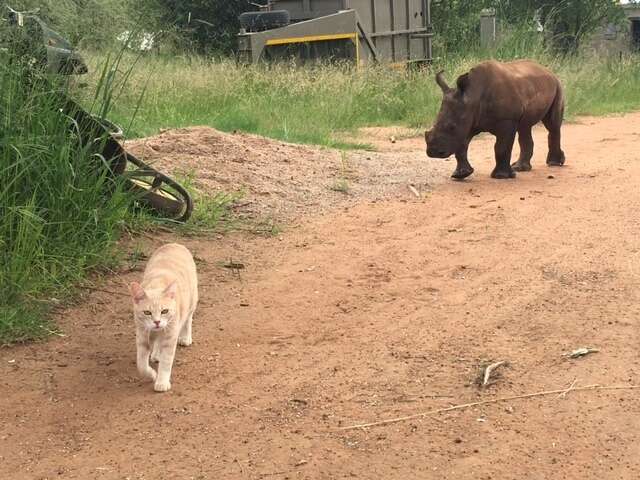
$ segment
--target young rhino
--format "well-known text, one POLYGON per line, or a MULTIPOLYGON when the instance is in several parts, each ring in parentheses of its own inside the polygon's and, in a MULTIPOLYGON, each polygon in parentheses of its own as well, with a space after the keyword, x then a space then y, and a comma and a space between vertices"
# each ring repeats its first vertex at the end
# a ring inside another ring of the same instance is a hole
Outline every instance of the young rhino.
POLYGON ((193 257, 187 248, 178 244, 167 244, 156 250, 149 260, 144 273, 142 283, 133 282, 130 286, 136 327, 137 367, 140 374, 145 378, 155 381, 154 390, 158 392, 165 392, 171 388, 170 377, 177 344, 188 346, 192 344, 192 319, 198 300, 197 274, 193 257), (158 362, 158 373, 148 364, 150 357, 153 362, 158 362))
POLYGON ((457 167, 451 177, 462 180, 474 172, 467 158, 468 147, 472 138, 481 132, 489 132, 496 136, 495 151, 496 165, 490 177, 500 179, 515 178, 515 171, 530 171, 534 145, 531 130, 534 125, 542 121, 549 133, 547 164, 551 166, 562 166, 566 159, 561 147, 561 128, 564 110, 563 90, 558 78, 547 69, 532 61, 522 60, 505 63, 490 61, 481 63, 457 79, 456 88, 451 88, 446 84, 441 71, 436 76, 436 81, 443 92, 443 101, 433 129, 425 133, 428 157, 446 158, 455 153, 457 167), (520 157, 514 164, 509 165, 516 132, 520 143, 520 157))

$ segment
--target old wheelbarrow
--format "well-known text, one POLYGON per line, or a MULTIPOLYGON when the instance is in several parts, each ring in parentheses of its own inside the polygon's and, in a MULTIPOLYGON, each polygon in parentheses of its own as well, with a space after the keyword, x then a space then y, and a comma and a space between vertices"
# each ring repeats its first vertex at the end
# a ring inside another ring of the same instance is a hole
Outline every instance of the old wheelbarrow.
MULTIPOLYGON (((183 223, 189 219, 193 210, 193 201, 187 190, 172 178, 160 172, 125 150, 119 140, 123 139, 122 129, 111 122, 91 114, 75 101, 61 91, 59 109, 74 121, 74 128, 84 146, 88 146, 103 160, 96 163, 97 168, 108 168, 108 175, 114 178, 123 175, 126 188, 133 192, 140 203, 165 218, 183 223)), ((9 42, 18 42, 11 47, 20 55, 29 56, 32 64, 54 74, 71 75, 88 73, 88 69, 84 61, 67 40, 51 29, 33 12, 18 12, 10 8, 5 20, 9 30, 7 37, 9 42)))

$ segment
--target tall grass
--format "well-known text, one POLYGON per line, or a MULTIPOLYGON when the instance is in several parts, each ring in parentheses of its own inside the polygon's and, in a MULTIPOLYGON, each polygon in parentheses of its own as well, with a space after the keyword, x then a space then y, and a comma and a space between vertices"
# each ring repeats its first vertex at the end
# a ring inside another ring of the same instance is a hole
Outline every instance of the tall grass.
POLYGON ((60 108, 65 86, 53 83, 46 77, 36 74, 18 58, 8 53, 0 64, 0 215, 0 343, 33 339, 47 334, 51 330, 44 320, 46 312, 68 294, 72 285, 83 277, 89 269, 112 262, 111 246, 128 212, 129 199, 107 175, 106 169, 96 168, 104 161, 78 140, 74 123, 60 108))
MULTIPOLYGON (((130 82, 147 89, 129 134, 133 136, 145 136, 156 133, 161 128, 207 125, 226 131, 241 130, 287 141, 341 147, 338 133, 362 127, 398 124, 418 128, 432 123, 440 105, 441 93, 433 80, 434 72, 443 68, 450 83, 454 83, 456 77, 480 61, 490 58, 504 59, 532 58, 550 67, 562 80, 566 90, 568 116, 625 112, 640 108, 640 64, 638 56, 606 58, 588 55, 560 58, 547 54, 542 46, 526 33, 516 34, 492 52, 473 51, 464 56, 443 56, 430 70, 408 71, 394 69, 384 66, 368 66, 357 69, 349 65, 329 65, 301 68, 285 64, 271 65, 241 66, 230 60, 211 60, 195 57, 164 57, 150 56, 140 60, 130 82)), ((139 99, 134 93, 135 87, 128 98, 121 99, 113 114, 114 118, 124 120, 130 118, 139 99)))
MULTIPOLYGON (((133 136, 145 136, 156 133, 160 128, 172 128, 193 125, 209 125, 225 131, 241 130, 293 142, 340 146, 333 134, 366 125, 382 125, 392 123, 420 124, 426 113, 433 117, 439 105, 438 94, 424 74, 391 70, 385 66, 356 69, 349 65, 328 65, 304 68, 281 64, 277 65, 243 66, 227 59, 211 61, 200 57, 162 57, 150 56, 139 61, 138 66, 129 83, 147 88, 129 134, 133 136)), ((125 120, 131 117, 138 98, 133 95, 122 99, 112 113, 113 118, 125 120)))

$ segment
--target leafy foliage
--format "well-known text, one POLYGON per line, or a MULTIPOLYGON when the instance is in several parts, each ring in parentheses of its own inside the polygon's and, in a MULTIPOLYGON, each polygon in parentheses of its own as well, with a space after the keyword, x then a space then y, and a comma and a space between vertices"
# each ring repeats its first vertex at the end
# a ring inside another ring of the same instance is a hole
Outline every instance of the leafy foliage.
POLYGON ((435 39, 438 51, 453 54, 464 53, 465 49, 479 46, 479 23, 480 13, 484 8, 493 7, 495 0, 442 0, 432 3, 432 20, 436 34, 435 39))
MULTIPOLYGON (((240 13, 257 9, 255 3, 265 4, 267 0, 257 0, 254 4, 248 0, 0 0, 0 6, 4 9, 7 4, 18 10, 39 8, 41 17, 73 43, 86 47, 97 48, 108 46, 124 31, 147 30, 163 33, 174 40, 177 50, 229 54, 236 47, 236 35, 239 29, 238 17, 240 13)), ((587 37, 605 23, 622 19, 624 14, 617 0, 441 0, 432 2, 432 13, 438 51, 448 54, 463 54, 479 44, 479 13, 485 8, 495 8, 500 19, 510 28, 522 29, 533 26, 535 16, 544 24, 548 39, 556 50, 565 53, 576 52, 587 37)))
POLYGON ((180 39, 184 49, 192 50, 202 53, 209 53, 213 52, 228 53, 234 49, 236 44, 236 35, 239 29, 238 15, 243 12, 257 9, 246 0, 144 0, 139 3, 146 7, 147 11, 155 11, 158 15, 158 19, 163 28, 168 28, 174 30, 180 39))
POLYGON ((613 0, 566 0, 554 5, 546 4, 542 9, 542 18, 550 27, 556 49, 564 53, 573 53, 577 52, 584 40, 607 21, 618 21, 624 18, 624 14, 617 1, 613 0))
POLYGON ((538 18, 547 33, 546 37, 557 52, 564 53, 576 53, 584 40, 607 22, 621 21, 625 17, 618 0, 442 0, 433 4, 432 9, 434 26, 438 35, 436 39, 442 52, 464 54, 466 50, 477 45, 479 38, 479 22, 480 12, 485 8, 495 8, 499 19, 509 28, 521 30, 534 26, 534 18, 538 18))
POLYGON ((95 48, 110 46, 121 32, 135 28, 140 19, 132 7, 136 2, 129 0, 0 0, 0 10, 4 16, 7 6, 19 11, 25 11, 38 9, 38 15, 52 28, 67 38, 72 44, 86 47, 95 48))

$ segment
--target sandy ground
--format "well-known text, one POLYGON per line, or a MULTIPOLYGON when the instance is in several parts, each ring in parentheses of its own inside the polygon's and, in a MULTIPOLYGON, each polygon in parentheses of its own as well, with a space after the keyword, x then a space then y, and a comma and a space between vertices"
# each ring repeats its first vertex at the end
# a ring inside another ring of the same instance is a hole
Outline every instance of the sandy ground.
MULTIPOLYGON (((492 138, 482 137, 473 144, 470 156, 477 172, 465 183, 446 179, 454 163, 425 160, 421 138, 400 139, 392 145, 379 131, 379 153, 358 153, 382 163, 376 174, 386 195, 364 188, 348 197, 337 192, 309 194, 323 208, 316 212, 281 180, 285 202, 302 221, 267 239, 235 233, 220 239, 182 239, 196 254, 201 280, 201 304, 194 322, 194 346, 178 350, 171 392, 159 395, 137 377, 134 362, 134 332, 124 283, 140 277, 139 267, 119 272, 57 319, 65 335, 43 344, 0 349, 0 478, 13 479, 549 479, 640 479, 640 389, 579 391, 478 406, 377 427, 342 430, 348 426, 501 397, 594 384, 618 386, 639 385, 640 239, 640 113, 616 118, 584 119, 563 129, 567 166, 550 170, 544 164, 546 141, 543 130, 536 130, 535 170, 510 181, 492 181, 492 138), (482 364, 508 360, 485 389, 476 384, 482 364), (416 167, 385 181, 384 159, 412 162, 416 167), (575 360, 562 356, 577 347, 594 347, 600 351, 575 360), (236 272, 223 266, 230 258, 246 267, 236 272), (418 184, 422 196, 418 200, 406 184, 418 184)), ((335 152, 312 152, 319 172, 335 168, 335 152)), ((147 253, 171 237, 139 240, 147 253)), ((357 185, 375 185, 362 167, 357 185)))

